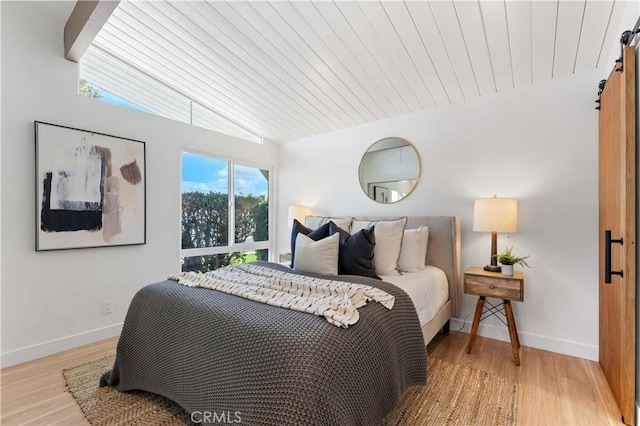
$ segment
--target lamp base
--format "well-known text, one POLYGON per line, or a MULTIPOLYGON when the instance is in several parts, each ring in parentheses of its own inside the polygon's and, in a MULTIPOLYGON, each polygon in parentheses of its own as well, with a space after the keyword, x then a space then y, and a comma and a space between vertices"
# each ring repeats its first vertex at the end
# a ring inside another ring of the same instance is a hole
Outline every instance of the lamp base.
POLYGON ((485 271, 494 272, 501 272, 501 266, 487 265, 484 268, 485 271))

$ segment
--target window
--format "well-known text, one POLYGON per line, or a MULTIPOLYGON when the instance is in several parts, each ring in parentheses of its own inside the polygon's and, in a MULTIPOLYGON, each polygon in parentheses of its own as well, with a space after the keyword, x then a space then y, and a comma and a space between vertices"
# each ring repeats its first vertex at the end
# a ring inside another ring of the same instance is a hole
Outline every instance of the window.
POLYGON ((151 112, 120 97, 98 87, 84 80, 80 80, 79 87, 81 95, 95 99, 99 99, 105 102, 148 113, 152 113, 151 112))
POLYGON ((253 142, 262 143, 262 138, 222 116, 192 100, 168 86, 95 47, 91 45, 80 62, 79 75, 80 73, 79 94, 129 108, 157 115, 208 129, 253 142))
POLYGON ((233 263, 243 263, 259 260, 269 260, 269 170, 251 167, 194 153, 182 152, 182 271, 206 272, 233 263))

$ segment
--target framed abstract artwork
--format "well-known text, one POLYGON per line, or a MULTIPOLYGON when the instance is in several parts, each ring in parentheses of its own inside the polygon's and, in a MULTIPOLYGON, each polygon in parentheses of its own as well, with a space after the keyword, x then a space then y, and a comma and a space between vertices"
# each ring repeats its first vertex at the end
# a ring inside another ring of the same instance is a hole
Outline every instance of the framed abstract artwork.
POLYGON ((35 121, 36 162, 36 251, 146 244, 146 177, 145 142, 78 129, 35 121))

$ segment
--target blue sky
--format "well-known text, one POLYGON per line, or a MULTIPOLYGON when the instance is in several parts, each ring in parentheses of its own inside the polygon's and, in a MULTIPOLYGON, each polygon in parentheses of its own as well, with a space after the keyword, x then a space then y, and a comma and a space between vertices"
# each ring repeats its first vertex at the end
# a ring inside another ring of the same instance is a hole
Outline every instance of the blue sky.
MULTIPOLYGON (((216 192, 227 193, 228 189, 228 162, 214 159, 209 157, 183 152, 182 157, 182 192, 198 191, 203 192, 216 192)), ((235 194, 267 195, 268 191, 268 182, 258 169, 235 165, 235 194)))
POLYGON ((143 112, 150 113, 150 111, 129 102, 111 93, 106 91, 102 91, 102 97, 99 99, 106 102, 114 104, 143 112))
POLYGON ((143 112, 150 113, 151 112, 128 101, 111 93, 88 82, 87 83, 88 87, 93 87, 101 91, 101 95, 100 100, 117 105, 132 109, 143 112))

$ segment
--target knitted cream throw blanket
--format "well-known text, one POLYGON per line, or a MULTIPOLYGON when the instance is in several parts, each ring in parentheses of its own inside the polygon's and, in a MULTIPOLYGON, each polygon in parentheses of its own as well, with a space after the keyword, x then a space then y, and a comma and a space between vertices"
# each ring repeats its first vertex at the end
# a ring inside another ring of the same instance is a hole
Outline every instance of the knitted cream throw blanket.
POLYGON ((325 317, 327 321, 334 325, 345 328, 356 323, 360 317, 357 308, 364 306, 370 299, 378 302, 388 309, 393 308, 395 297, 375 287, 365 285, 317 278, 280 271, 260 266, 241 264, 228 266, 203 274, 184 272, 168 278, 186 286, 208 288, 271 305, 325 317))

